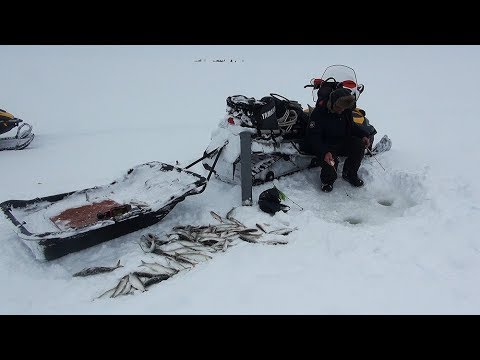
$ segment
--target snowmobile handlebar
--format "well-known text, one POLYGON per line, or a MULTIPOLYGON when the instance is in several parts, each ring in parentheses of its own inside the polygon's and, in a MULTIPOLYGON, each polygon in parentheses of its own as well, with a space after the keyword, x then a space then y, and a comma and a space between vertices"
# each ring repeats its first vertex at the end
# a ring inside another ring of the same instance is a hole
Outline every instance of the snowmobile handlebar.
POLYGON ((0 119, 0 124, 5 124, 5 125, 9 124, 13 125, 17 125, 23 122, 23 120, 18 118, 13 118, 11 119, 0 119))
POLYGON ((337 87, 341 87, 345 86, 348 88, 356 87, 360 95, 364 90, 364 85, 362 84, 358 84, 358 85, 354 82, 350 80, 343 81, 337 83, 335 79, 332 77, 330 77, 325 80, 317 78, 312 79, 310 84, 304 85, 304 88, 308 88, 319 89, 323 83, 330 82, 328 81, 333 80, 333 82, 337 87))
POLYGON ((281 95, 274 93, 270 93, 270 96, 275 98, 278 99, 280 98, 281 101, 282 99, 287 101, 288 102, 292 102, 289 99, 281 95))

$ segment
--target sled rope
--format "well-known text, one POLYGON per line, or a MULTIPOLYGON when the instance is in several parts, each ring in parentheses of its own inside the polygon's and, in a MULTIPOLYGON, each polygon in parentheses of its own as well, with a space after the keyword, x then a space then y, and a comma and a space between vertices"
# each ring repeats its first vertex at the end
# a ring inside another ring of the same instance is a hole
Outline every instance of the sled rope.
POLYGON ((227 141, 221 146, 220 146, 208 153, 206 153, 200 158, 196 160, 192 163, 185 167, 186 170, 204 159, 213 155, 218 151, 218 153, 212 166, 207 177, 208 182, 214 170, 216 164, 223 150, 228 143, 228 141, 227 141))
POLYGON ((216 164, 219 158, 221 153, 225 146, 224 144, 219 150, 214 162, 211 168, 207 177, 207 182, 208 182, 214 170, 216 164))

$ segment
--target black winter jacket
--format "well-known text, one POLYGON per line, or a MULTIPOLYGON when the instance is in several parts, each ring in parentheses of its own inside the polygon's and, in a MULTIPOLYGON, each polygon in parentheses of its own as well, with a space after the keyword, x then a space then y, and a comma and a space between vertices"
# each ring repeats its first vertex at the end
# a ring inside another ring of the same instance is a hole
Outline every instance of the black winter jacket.
POLYGON ((358 126, 354 126, 352 112, 351 110, 346 110, 341 114, 332 113, 325 107, 317 107, 312 111, 306 131, 305 137, 307 149, 322 160, 327 152, 334 151, 352 136, 361 138, 370 136, 368 132, 358 126))

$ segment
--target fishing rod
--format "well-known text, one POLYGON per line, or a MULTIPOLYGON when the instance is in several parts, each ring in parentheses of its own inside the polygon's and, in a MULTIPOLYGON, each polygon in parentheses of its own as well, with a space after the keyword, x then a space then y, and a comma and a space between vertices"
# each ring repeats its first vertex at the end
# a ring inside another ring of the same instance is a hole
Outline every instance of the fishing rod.
POLYGON ((386 170, 375 156, 371 151, 369 148, 366 148, 369 153, 377 162, 382 168, 385 172, 386 170))
MULTIPOLYGON (((337 176, 338 179, 338 173, 336 168, 335 167, 335 161, 332 160, 329 164, 331 165, 335 172, 337 176)), ((349 197, 349 196, 348 192, 344 189, 345 194, 346 192, 347 197, 349 197)))
POLYGON ((287 196, 286 194, 279 190, 275 184, 273 184, 274 188, 278 190, 280 194, 280 196, 282 196, 288 199, 293 203, 301 209, 299 210, 304 210, 304 208, 302 207, 287 196))

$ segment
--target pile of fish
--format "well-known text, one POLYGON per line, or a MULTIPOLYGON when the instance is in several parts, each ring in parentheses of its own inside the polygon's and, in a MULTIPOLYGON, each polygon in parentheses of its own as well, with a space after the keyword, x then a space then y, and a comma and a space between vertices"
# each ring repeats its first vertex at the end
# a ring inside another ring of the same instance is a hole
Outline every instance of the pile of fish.
MULTIPOLYGON (((107 297, 114 298, 120 295, 134 294, 135 289, 144 292, 151 286, 169 278, 182 270, 191 269, 198 263, 212 258, 212 254, 220 251, 224 252, 230 247, 242 241, 271 245, 288 244, 285 239, 278 239, 279 235, 287 235, 298 228, 284 228, 267 231, 268 224, 255 224, 255 227, 247 227, 232 216, 233 208, 224 218, 211 210, 210 214, 219 223, 215 225, 194 226, 190 225, 173 227, 172 231, 161 238, 157 234, 149 233, 142 235, 139 245, 143 252, 153 255, 158 255, 158 261, 152 262, 141 261, 141 266, 146 270, 132 272, 122 277, 116 286, 104 292, 97 298, 103 298, 107 297)), ((72 276, 87 276, 112 271, 122 266, 119 261, 115 267, 97 267, 84 269, 72 276)))

